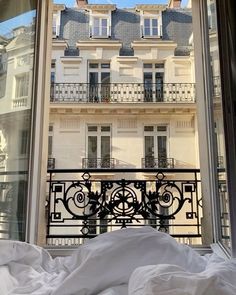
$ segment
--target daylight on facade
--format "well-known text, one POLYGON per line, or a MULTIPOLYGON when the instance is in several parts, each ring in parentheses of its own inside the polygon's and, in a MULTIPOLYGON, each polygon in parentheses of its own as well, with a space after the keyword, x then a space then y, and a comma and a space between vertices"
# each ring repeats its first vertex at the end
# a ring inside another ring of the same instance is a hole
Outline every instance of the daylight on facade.
POLYGON ((73 1, 29 0, 0 0, 0 276, 0 295, 14 294, 47 295, 162 295, 167 294, 184 295, 235 295, 236 219, 236 181, 235 51, 235 8, 231 1, 199 0, 186 1, 176 0, 138 1, 128 8, 122 8, 119 1, 81 0, 73 1))
MULTIPOLYGON (((86 0, 78 0, 73 8, 62 4, 52 4, 51 27, 49 66, 50 76, 46 82, 45 108, 48 118, 45 122, 43 138, 39 133, 39 143, 44 150, 43 157, 47 161, 39 201, 37 242, 42 245, 77 245, 101 233, 127 227, 138 227, 147 225, 170 234, 181 242, 189 244, 208 245, 212 239, 212 226, 209 196, 205 194, 200 172, 200 158, 199 115, 196 89, 194 40, 191 2, 184 8, 179 0, 172 0, 165 4, 138 4, 132 8, 119 8, 114 4, 91 4, 86 0)), ((26 25, 17 26, 1 36, 0 75, 0 158, 1 200, 0 233, 2 238, 24 239, 27 211, 25 204, 28 183, 29 149, 34 132, 31 126, 32 112, 38 106, 33 100, 32 87, 35 52, 35 15, 33 12, 26 25)), ((221 117, 219 64, 214 6, 210 4, 208 13, 212 56, 211 63, 214 103, 214 123, 217 150, 216 169, 222 169, 225 164, 223 123, 221 117)), ((218 178, 220 191, 219 196, 222 213, 221 228, 223 237, 227 240, 229 235, 228 204, 224 171, 218 178)))

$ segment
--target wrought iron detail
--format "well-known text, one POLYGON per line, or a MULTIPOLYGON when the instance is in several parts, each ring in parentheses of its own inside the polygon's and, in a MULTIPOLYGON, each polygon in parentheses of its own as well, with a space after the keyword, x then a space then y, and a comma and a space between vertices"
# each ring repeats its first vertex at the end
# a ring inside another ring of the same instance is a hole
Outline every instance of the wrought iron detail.
MULTIPOLYGON (((187 227, 191 227, 192 237, 201 237, 201 226, 200 222, 202 211, 199 204, 200 200, 198 193, 198 186, 201 182, 198 178, 199 170, 189 169, 174 169, 156 170, 154 175, 152 169, 148 180, 140 178, 140 180, 127 178, 115 179, 102 179, 102 175, 98 176, 105 169, 87 170, 86 171, 80 170, 49 170, 50 175, 49 184, 48 223, 47 240, 60 237, 89 238, 93 237, 102 232, 108 231, 118 227, 150 225, 178 237, 189 236, 187 227), (69 173, 70 179, 52 179, 60 177, 61 173, 69 173), (80 179, 71 180, 72 173, 81 173, 80 179), (168 173, 172 177, 175 172, 175 179, 169 179, 168 173), (189 176, 188 181, 184 176, 187 172, 189 176), (182 180, 178 178, 178 175, 182 176, 182 180)), ((129 173, 146 174, 147 169, 143 170, 128 169, 124 170, 120 169, 106 169, 106 173, 121 173, 124 175, 129 173)))
POLYGON ((102 83, 93 84, 85 83, 51 83, 51 102, 60 102, 95 103, 155 103, 159 102, 164 103, 194 103, 196 98, 195 91, 195 83, 152 83, 148 84, 142 83, 112 83, 108 84, 102 83))
POLYGON ((168 158, 164 157, 160 158, 148 157, 144 157, 146 158, 142 158, 142 168, 174 168, 175 166, 175 162, 174 158, 168 158))
POLYGON ((103 157, 105 158, 83 158, 82 161, 82 168, 114 168, 115 166, 115 159, 113 158, 103 157))

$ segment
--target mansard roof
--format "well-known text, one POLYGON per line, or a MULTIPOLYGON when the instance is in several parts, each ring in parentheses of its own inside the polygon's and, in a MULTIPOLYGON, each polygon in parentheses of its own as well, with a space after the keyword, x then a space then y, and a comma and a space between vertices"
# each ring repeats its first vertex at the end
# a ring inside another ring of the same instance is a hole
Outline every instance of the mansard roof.
MULTIPOLYGON (((192 32, 192 19, 191 10, 185 8, 171 9, 173 8, 168 8, 162 12, 162 29, 163 33, 162 40, 171 40, 177 43, 177 47, 175 53, 177 55, 189 55, 189 38, 192 32)), ((134 53, 130 43, 135 40, 141 40, 140 31, 140 15, 138 11, 134 9, 117 9, 112 12, 112 26, 110 39, 121 41, 123 45, 120 51, 120 56, 132 56, 134 53)), ((80 10, 76 8, 67 8, 61 12, 61 25, 59 38, 64 39, 68 44, 69 48, 76 48, 76 43, 79 41, 87 41, 91 40, 90 36, 89 21, 89 13, 84 10, 80 10)), ((146 41, 149 42, 150 38, 146 41)))

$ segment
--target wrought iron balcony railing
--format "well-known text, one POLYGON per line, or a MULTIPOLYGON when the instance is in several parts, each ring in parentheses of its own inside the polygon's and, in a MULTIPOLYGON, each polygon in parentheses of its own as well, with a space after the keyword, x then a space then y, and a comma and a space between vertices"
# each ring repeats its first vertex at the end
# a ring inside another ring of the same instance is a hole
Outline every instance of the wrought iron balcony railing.
POLYGON ((48 169, 55 169, 55 158, 48 158, 48 162, 47 165, 48 169))
POLYGON ((83 158, 82 161, 82 168, 114 168, 115 166, 115 159, 113 158, 83 158))
POLYGON ((48 245, 75 245, 83 243, 84 239, 94 237, 101 233, 114 230, 118 228, 131 227, 137 227, 150 225, 162 231, 167 232, 174 237, 201 242, 201 229, 202 207, 200 184, 200 169, 167 169, 163 168, 157 169, 147 169, 79 169, 73 170, 62 169, 48 170, 49 175, 48 184, 48 189, 49 195, 47 205, 47 233, 46 237, 48 245), (106 178, 104 178, 104 170, 106 174, 106 178))
POLYGON ((195 103, 195 83, 166 83, 154 84, 132 83, 122 83, 100 84, 76 83, 53 83, 51 86, 51 102, 65 102, 88 103, 98 103, 102 102, 117 103, 179 103, 195 103))
POLYGON ((175 164, 174 158, 160 158, 148 157, 144 157, 146 158, 142 158, 142 167, 145 168, 174 168, 174 164, 175 164))

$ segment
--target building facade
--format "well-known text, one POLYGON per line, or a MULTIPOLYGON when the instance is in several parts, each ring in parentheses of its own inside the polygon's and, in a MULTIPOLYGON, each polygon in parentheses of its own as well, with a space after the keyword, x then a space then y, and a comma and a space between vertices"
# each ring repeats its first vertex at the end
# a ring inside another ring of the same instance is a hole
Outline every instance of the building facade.
POLYGON ((138 5, 132 9, 119 9, 114 5, 87 5, 77 8, 66 8, 57 4, 54 8, 54 32, 52 56, 49 141, 49 155, 56 168, 148 168, 152 167, 181 168, 198 168, 198 136, 196 120, 196 102, 194 68, 194 59, 191 50, 190 38, 192 31, 191 9, 171 8, 164 5, 138 5))

